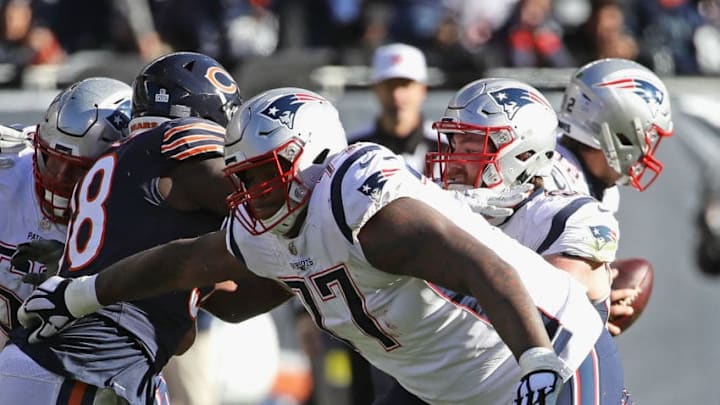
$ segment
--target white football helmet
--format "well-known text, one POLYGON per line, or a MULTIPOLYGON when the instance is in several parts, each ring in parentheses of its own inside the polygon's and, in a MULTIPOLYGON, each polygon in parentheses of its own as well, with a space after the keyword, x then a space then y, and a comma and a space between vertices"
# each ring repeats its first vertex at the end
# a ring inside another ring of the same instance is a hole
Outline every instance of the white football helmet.
POLYGON ((38 126, 33 141, 35 148, 33 163, 36 188, 42 212, 51 221, 66 224, 70 216, 68 205, 75 184, 87 171, 92 165, 96 158, 112 144, 128 135, 127 128, 130 116, 132 90, 129 85, 114 79, 97 77, 83 80, 72 85, 56 96, 47 109, 44 118, 38 126))
POLYGON ((291 229, 302 210, 307 204, 313 187, 325 168, 325 164, 331 156, 339 152, 347 146, 346 136, 336 108, 322 96, 302 88, 280 88, 267 91, 247 101, 234 116, 228 125, 225 148, 226 174, 235 186, 235 191, 228 198, 228 202, 236 217, 250 233, 256 235, 270 231, 283 236, 291 229), (285 203, 274 215, 264 220, 257 217, 249 204, 252 200, 268 193, 276 187, 282 187, 285 191, 285 203), (275 176, 249 188, 243 182, 245 171, 270 163, 278 170, 275 176))
POLYGON ((433 123, 433 128, 438 131, 438 152, 428 153, 426 160, 426 174, 445 188, 504 188, 525 183, 534 176, 542 175, 549 170, 556 143, 555 132, 557 125, 557 117, 549 102, 538 90, 527 84, 516 80, 500 78, 488 78, 472 82, 458 91, 449 103, 442 119, 433 123), (461 185, 455 184, 448 171, 448 163, 464 165, 479 165, 480 169, 473 184, 461 185), (483 150, 471 153, 455 153, 453 135, 458 133, 471 134, 483 137, 484 145, 483 150), (449 147, 443 145, 442 138, 443 134, 449 139, 449 147))
POLYGON ((628 184, 641 191, 647 189, 662 171, 663 165, 654 157, 661 140, 673 134, 673 123, 671 117, 670 97, 664 84, 652 71, 633 61, 621 59, 603 59, 589 63, 577 70, 566 88, 559 116, 559 125, 565 135, 593 148, 603 150, 610 167, 622 175, 617 184, 628 184))

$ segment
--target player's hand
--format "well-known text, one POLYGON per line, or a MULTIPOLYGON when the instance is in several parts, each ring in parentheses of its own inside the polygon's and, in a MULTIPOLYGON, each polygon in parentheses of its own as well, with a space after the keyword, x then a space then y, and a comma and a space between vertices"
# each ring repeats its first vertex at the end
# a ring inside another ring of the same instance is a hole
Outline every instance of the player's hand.
POLYGON ((518 360, 523 375, 516 388, 513 405, 555 405, 561 389, 563 382, 571 377, 573 372, 557 355, 552 349, 545 347, 532 347, 524 352, 518 360))
POLYGON ((556 372, 549 370, 536 370, 524 375, 517 386, 515 398, 512 404, 519 405, 555 405, 562 383, 561 379, 556 372))
POLYGON ((459 198, 466 202, 473 211, 482 215, 489 219, 493 219, 499 223, 514 213, 514 207, 529 197, 534 187, 533 184, 525 184, 513 186, 501 190, 497 190, 484 188, 469 189, 458 192, 459 198))
POLYGON ((18 319, 22 326, 32 331, 27 339, 31 343, 37 343, 53 336, 76 319, 70 312, 65 302, 65 295, 67 288, 71 281, 57 276, 53 276, 36 288, 33 292, 23 303, 18 311, 18 319))
MULTIPOLYGON (((631 316, 634 312, 634 308, 630 305, 637 296, 640 291, 639 289, 628 288, 624 289, 612 289, 610 295, 610 299, 609 318, 607 324, 607 329, 611 335, 616 336, 622 333, 623 331, 620 327, 613 322, 613 320, 625 316, 631 316)), ((611 268, 612 278, 613 280, 619 273, 617 269, 611 268)))
POLYGON ((67 279, 57 276, 52 276, 33 291, 22 304, 18 311, 18 319, 22 326, 30 330, 28 341, 32 343, 38 343, 55 335, 80 317, 98 310, 101 306, 97 299, 95 288, 95 276, 87 276, 71 279, 67 279))
POLYGON ((30 261, 38 262, 45 266, 45 271, 38 273, 28 273, 23 278, 23 282, 38 286, 50 277, 57 274, 58 270, 59 262, 64 250, 64 243, 54 240, 39 239, 19 244, 11 259, 12 266, 19 267, 26 264, 30 261))

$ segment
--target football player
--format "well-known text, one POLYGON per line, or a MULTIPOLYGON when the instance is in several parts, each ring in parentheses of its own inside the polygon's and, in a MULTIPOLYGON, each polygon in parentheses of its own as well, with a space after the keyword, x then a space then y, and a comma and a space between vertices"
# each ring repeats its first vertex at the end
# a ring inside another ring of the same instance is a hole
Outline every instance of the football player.
POLYGON ((348 147, 336 108, 321 96, 301 88, 286 88, 267 91, 246 102, 230 122, 225 147, 226 174, 236 187, 228 201, 233 209, 223 229, 200 237, 178 240, 122 259, 95 275, 73 278, 52 277, 27 298, 19 313, 32 341, 52 340, 57 330, 72 329, 84 316, 121 300, 132 300, 232 278, 240 285, 257 275, 278 281, 298 297, 319 327, 352 345, 376 367, 394 376, 409 391, 428 403, 555 404, 563 382, 571 379, 584 360, 597 357, 596 344, 606 341, 603 325, 578 282, 492 226, 451 195, 412 169, 399 157, 380 145, 362 142, 348 147), (440 285, 477 298, 484 313, 456 304, 436 286, 440 285))
MULTIPOLYGON (((543 174, 549 173, 556 144, 557 117, 550 104, 541 93, 531 86, 516 80, 493 78, 474 81, 460 89, 450 101, 442 119, 433 123, 440 139, 448 139, 449 146, 427 156, 427 167, 437 167, 439 176, 433 180, 456 192, 460 199, 472 199, 473 188, 481 187, 499 190, 524 184, 533 184, 533 192, 515 207, 515 212, 498 225, 508 235, 543 256, 548 262, 572 275, 586 287, 588 298, 595 305, 603 320, 607 321, 611 283, 609 264, 615 259, 619 234, 617 222, 612 213, 593 197, 570 191, 546 191, 543 187, 543 174)), ((601 374, 596 376, 596 364, 589 362, 582 365, 578 373, 585 378, 578 378, 565 386, 568 395, 588 391, 582 384, 600 382, 601 403, 621 403, 606 393, 613 392, 623 380, 621 363, 614 344, 608 335, 606 350, 616 356, 600 356, 600 362, 606 362, 601 374)), ((477 305, 474 298, 447 291, 448 296, 468 307, 477 305)))
MULTIPOLYGON (((231 115, 241 103, 238 87, 226 70, 212 58, 198 53, 178 52, 159 57, 143 68, 134 81, 132 95, 132 118, 129 124, 130 136, 125 142, 117 143, 98 159, 79 183, 72 197, 73 212, 60 271, 61 276, 75 278, 95 274, 112 263, 132 254, 175 239, 193 237, 218 229, 227 211, 225 200, 232 188, 222 172, 225 128, 231 115)), ((159 373, 172 355, 183 353, 193 342, 196 330, 195 319, 200 304, 224 320, 239 321, 269 308, 254 309, 268 301, 283 303, 290 295, 274 281, 257 278, 260 282, 253 284, 248 280, 243 286, 253 287, 250 292, 238 287, 236 294, 213 294, 213 284, 189 285, 149 299, 117 303, 74 323, 54 338, 35 345, 27 341, 28 330, 19 329, 11 335, 11 343, 0 355, 0 390, 9 403, 57 403, 67 390, 80 390, 89 401, 108 390, 130 404, 165 404, 168 400, 159 373), (251 302, 253 295, 267 291, 277 293, 275 300, 251 302), (237 297, 243 306, 232 304, 237 297)))
POLYGON ((61 91, 49 105, 39 125, 21 129, 3 126, 0 147, 0 204, 3 214, 3 225, 0 229, 0 350, 4 346, 11 330, 18 326, 16 314, 21 302, 32 292, 33 286, 22 281, 30 275, 39 275, 45 268, 42 263, 24 260, 13 266, 11 259, 19 245, 32 240, 46 240, 49 246, 60 245, 65 239, 67 225, 70 213, 68 203, 73 187, 97 157, 113 143, 127 136, 127 126, 130 116, 131 88, 126 84, 113 79, 97 77, 78 82, 61 91))
MULTIPOLYGON (((591 195, 601 201, 609 209, 616 213, 619 206, 619 194, 617 185, 629 186, 640 191, 646 190, 657 179, 664 167, 655 155, 661 142, 673 134, 673 124, 671 115, 670 96, 663 82, 650 70, 635 62, 622 59, 601 59, 582 66, 573 75, 565 90, 562 104, 558 113, 560 136, 557 148, 558 154, 552 171, 545 181, 546 189, 572 190, 591 195)), ((612 322, 613 318, 632 314, 632 308, 619 303, 633 297, 638 292, 631 289, 612 291, 609 329, 615 336, 623 331, 612 322)))

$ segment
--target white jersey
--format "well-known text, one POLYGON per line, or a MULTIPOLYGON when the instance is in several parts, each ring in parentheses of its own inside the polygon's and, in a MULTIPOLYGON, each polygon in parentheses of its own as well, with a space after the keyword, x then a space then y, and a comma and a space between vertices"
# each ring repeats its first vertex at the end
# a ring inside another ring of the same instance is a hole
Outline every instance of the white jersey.
POLYGON ((351 146, 333 159, 314 189, 300 234, 295 239, 286 239, 267 233, 253 237, 234 219, 227 226, 228 250, 245 261, 248 268, 259 275, 281 281, 295 293, 320 327, 351 344, 373 365, 393 376, 408 390, 430 404, 511 404, 512 392, 520 377, 520 369, 510 351, 486 318, 442 294, 439 288, 423 280, 379 271, 366 260, 357 236, 361 228, 374 214, 395 199, 406 197, 418 199, 430 205, 494 250, 517 270, 532 298, 542 311, 561 325, 555 335, 556 350, 570 370, 575 370, 592 349, 604 325, 587 299, 585 288, 567 274, 553 267, 529 249, 523 247, 426 178, 412 173, 398 157, 379 145, 363 143, 351 146))
POLYGON ((3 214, 0 224, 0 349, 4 346, 9 330, 17 325, 16 314, 20 304, 32 292, 33 286, 22 282, 22 277, 29 272, 36 273, 40 272, 45 268, 41 264, 31 262, 29 266, 15 269, 9 262, 19 243, 37 239, 50 239, 65 241, 66 227, 55 224, 43 216, 36 196, 32 162, 33 149, 28 147, 10 152, 0 154, 0 210, 3 214))
POLYGON ((575 155, 566 148, 558 144, 553 159, 552 173, 544 178, 545 186, 546 190, 553 190, 572 191, 586 195, 591 195, 600 200, 607 209, 615 213, 619 208, 619 201, 620 197, 617 185, 607 188, 601 196, 594 194, 590 188, 587 177, 582 168, 581 164, 575 155))
POLYGON ((599 262, 611 263, 616 258, 619 235, 619 227, 614 215, 593 197, 570 192, 538 190, 525 201, 505 223, 500 226, 503 231, 522 244, 542 255, 566 254, 599 262))

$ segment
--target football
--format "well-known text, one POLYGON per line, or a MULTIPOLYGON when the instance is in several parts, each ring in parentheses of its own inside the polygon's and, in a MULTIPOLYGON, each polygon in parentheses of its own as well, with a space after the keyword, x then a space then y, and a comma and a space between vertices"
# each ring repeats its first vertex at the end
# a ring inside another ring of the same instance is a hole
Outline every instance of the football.
POLYGON ((619 272, 618 276, 613 280, 612 289, 619 289, 640 287, 641 291, 631 300, 623 300, 622 304, 632 306, 634 310, 634 314, 630 316, 624 316, 612 319, 611 322, 618 326, 624 331, 634 323, 644 310, 649 300, 652 291, 654 274, 652 265, 647 260, 640 258, 630 258, 626 259, 619 259, 612 263, 611 267, 617 269, 619 272))

